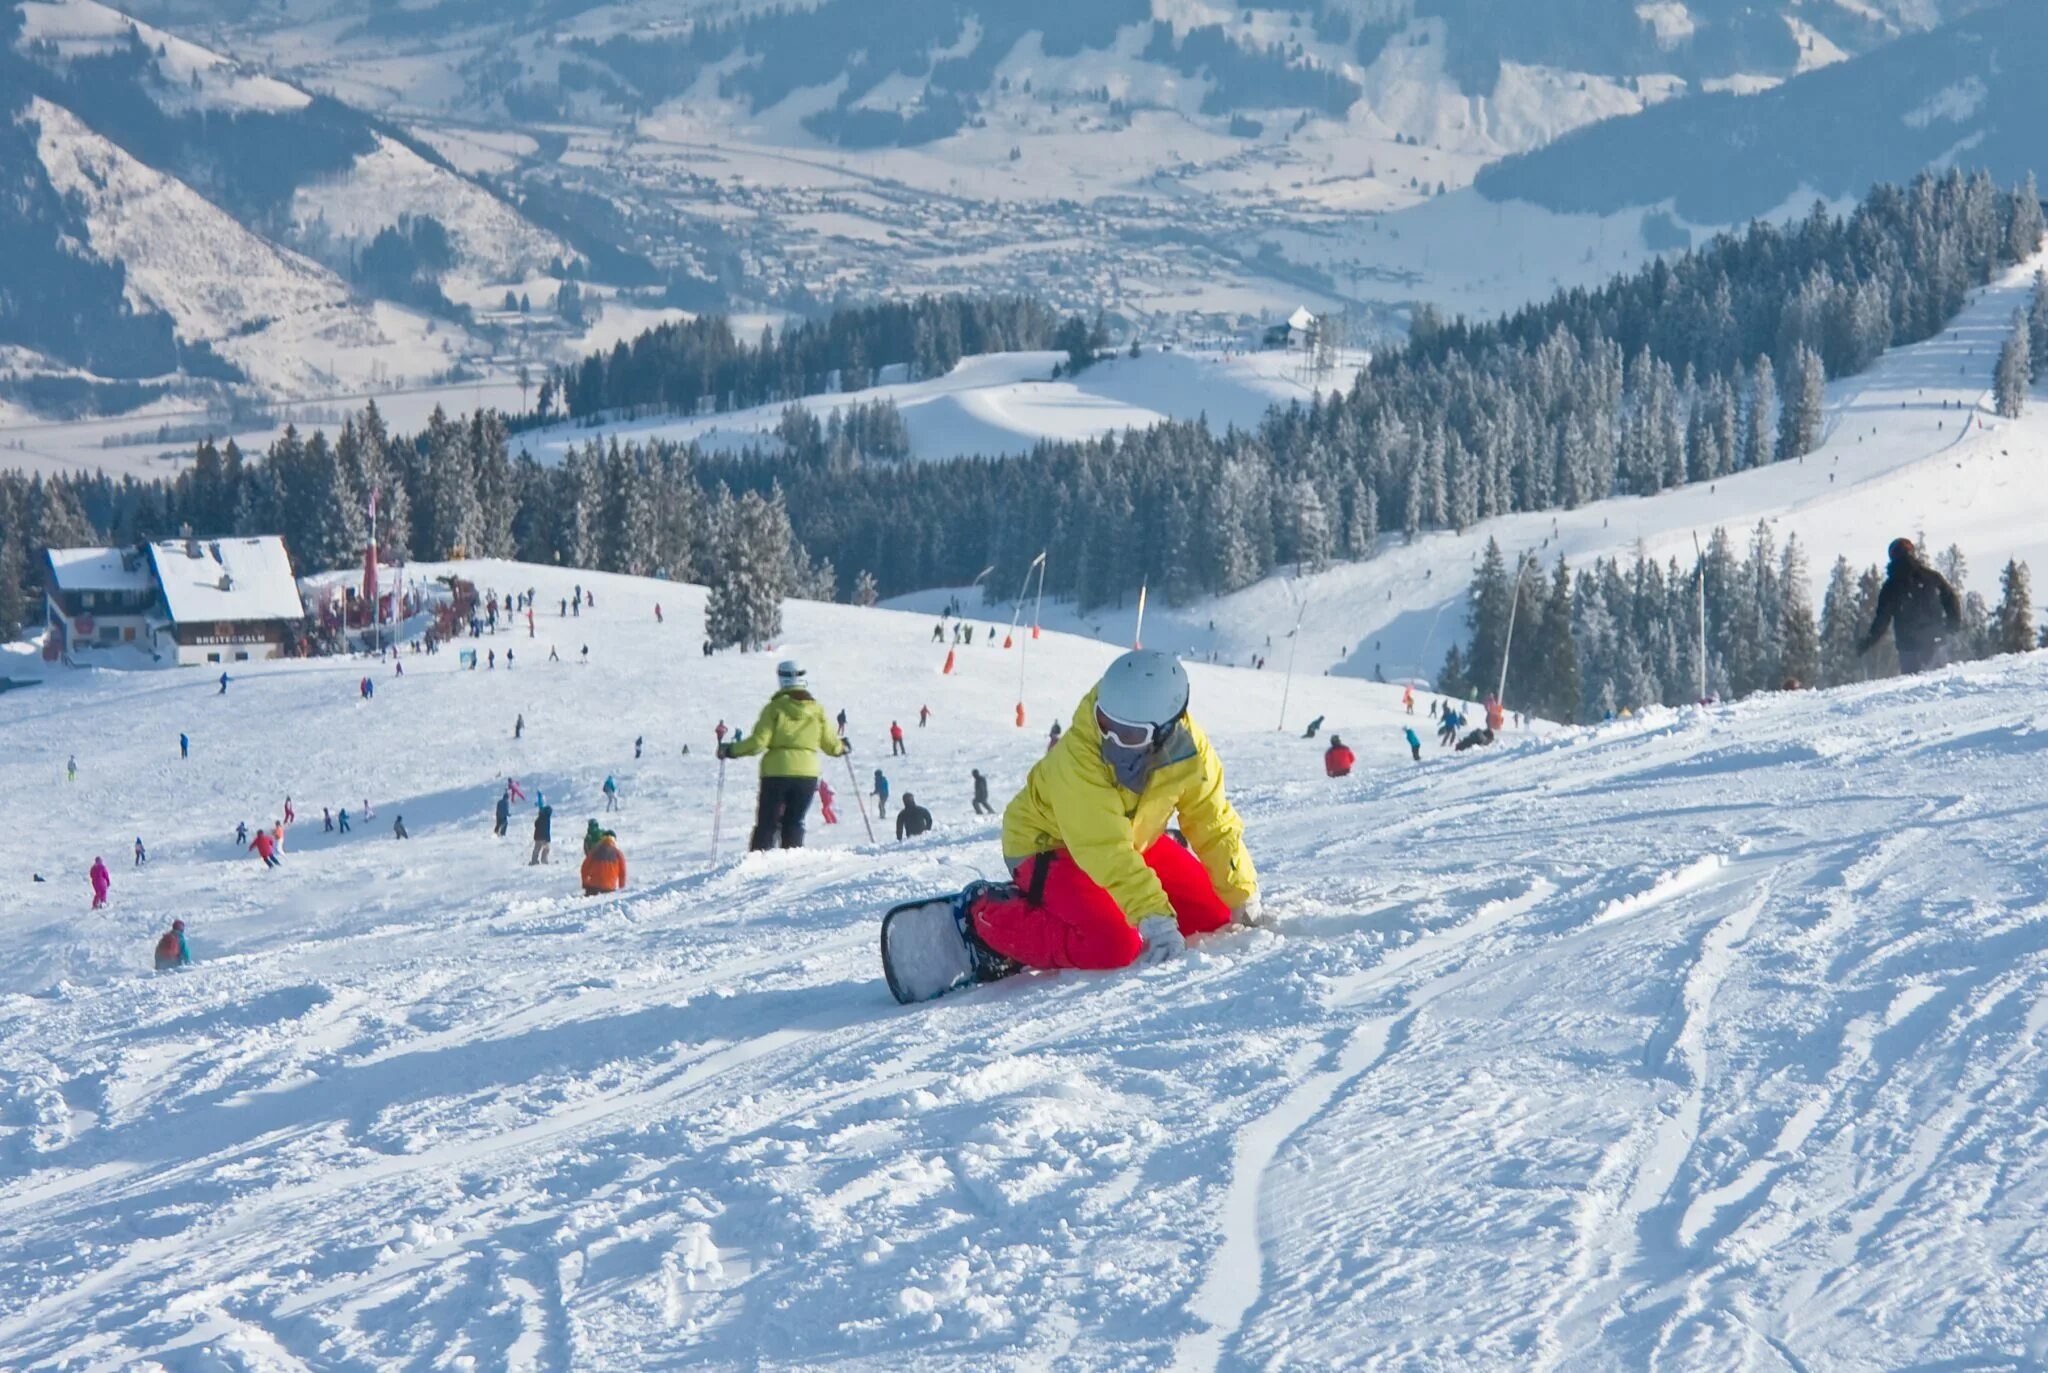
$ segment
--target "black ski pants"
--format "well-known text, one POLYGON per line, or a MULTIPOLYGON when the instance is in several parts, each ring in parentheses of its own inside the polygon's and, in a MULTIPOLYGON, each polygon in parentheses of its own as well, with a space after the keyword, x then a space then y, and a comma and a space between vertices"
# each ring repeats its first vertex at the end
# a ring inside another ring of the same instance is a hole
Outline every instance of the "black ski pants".
POLYGON ((804 822, 818 787, 818 778, 764 777, 760 778, 756 820, 750 843, 750 850, 763 851, 775 848, 802 848, 805 834, 804 822))

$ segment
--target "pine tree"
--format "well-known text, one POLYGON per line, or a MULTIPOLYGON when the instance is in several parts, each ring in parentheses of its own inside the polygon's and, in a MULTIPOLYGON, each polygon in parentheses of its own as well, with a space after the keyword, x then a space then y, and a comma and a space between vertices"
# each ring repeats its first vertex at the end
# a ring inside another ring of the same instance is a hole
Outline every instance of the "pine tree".
POLYGON ((1506 645, 1508 623, 1515 604, 1515 593, 1501 548, 1496 540, 1490 538, 1472 582, 1469 597, 1468 622, 1471 632, 1471 646, 1463 658, 1465 678, 1488 687, 1498 681, 1506 645))
POLYGON ((863 568, 857 575, 852 594, 852 604, 865 608, 870 608, 877 604, 880 598, 879 590, 873 574, 863 568))
POLYGON ((2009 334, 2001 348, 1995 371, 1995 400, 1997 413, 2005 419, 2017 419, 2023 414, 2031 383, 2036 374, 2031 348, 2031 327, 2026 314, 2017 310, 2013 314, 2009 334))
POLYGON ((1777 614, 1779 651, 1778 671, 1783 685, 1789 688, 1810 688, 1821 679, 1820 638, 1815 622, 1808 583, 1808 571, 1804 553, 1796 536, 1788 536, 1778 579, 1779 609, 1777 614))
POLYGON ((2029 355, 2034 368, 2034 379, 2038 379, 2042 370, 2048 367, 2048 269, 2037 270, 2028 308, 2029 355))
POLYGON ((1855 575, 1846 557, 1838 557, 1831 572, 1822 607, 1819 652, 1819 684, 1831 687, 1858 680, 1859 672, 1857 649, 1865 626, 1857 620, 1860 607, 1855 575))
POLYGON ((1774 369, 1770 358, 1766 355, 1757 358, 1751 381, 1749 402, 1743 431, 1744 437, 1743 468, 1756 468, 1767 466, 1777 460, 1775 417, 1777 406, 1777 392, 1774 369))
POLYGON ((1995 654, 2025 653, 2031 650, 2037 642, 2031 603, 2030 577, 2028 565, 2011 559, 2001 573, 2001 596, 1992 618, 1991 652, 1995 654))
POLYGON ((1568 724, 1582 718, 1582 683, 1571 577, 1562 554, 1557 561, 1538 636, 1534 642, 1535 656, 1543 681, 1543 691, 1533 708, 1544 717, 1568 724))
POLYGON ((1320 494, 1313 483, 1303 478, 1294 484, 1295 547, 1298 571, 1321 572, 1330 566, 1332 540, 1329 518, 1320 494))
POLYGON ((1786 461, 1808 454, 1820 445, 1825 417, 1825 367, 1819 355, 1812 347, 1801 344, 1794 353, 1781 420, 1777 460, 1786 461))

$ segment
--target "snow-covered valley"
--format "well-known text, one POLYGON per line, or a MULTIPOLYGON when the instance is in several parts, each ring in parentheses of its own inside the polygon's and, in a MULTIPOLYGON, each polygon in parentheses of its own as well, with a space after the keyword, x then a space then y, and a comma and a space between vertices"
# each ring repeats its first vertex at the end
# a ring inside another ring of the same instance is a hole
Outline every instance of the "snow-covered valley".
POLYGON ((879 978, 874 936, 886 905, 999 870, 994 824, 969 817, 967 768, 989 771, 1001 802, 1114 649, 1053 633, 1020 647, 963 646, 948 677, 928 617, 792 603, 782 652, 804 657, 827 709, 848 709, 860 775, 803 855, 738 856, 752 778, 728 769, 720 860, 711 861, 715 722, 750 724, 777 655, 700 657, 697 589, 517 565, 468 566, 480 586, 540 592, 538 629, 479 642, 518 664, 465 672, 453 654, 245 668, 226 691, 197 674, 75 674, 0 696, 0 787, 19 811, 0 836, 17 951, 0 977, 0 1362, 13 1367, 1674 1368, 2028 1367, 2047 1360, 2048 860, 2044 860, 2048 658, 2003 659, 1922 678, 1560 731, 1514 732, 1494 751, 1408 761, 1393 689, 1306 674, 1287 689, 1278 674, 1195 667, 1195 708, 1222 750, 1265 881, 1273 928, 1208 937, 1159 970, 1025 977, 919 1009, 895 1007, 879 978), (630 888, 614 899, 574 893, 574 839, 608 772, 620 781, 630 888), (938 815, 931 838, 869 845, 855 809, 876 765, 938 815), (489 812, 508 775, 558 805, 555 865, 526 866, 530 802, 498 840, 489 812), (289 794, 300 816, 276 873, 232 848, 234 824, 274 820, 289 794), (1360 751, 1360 773, 1331 783, 1300 724, 1316 713, 1360 751), (175 976, 147 972, 150 944, 174 916, 187 920, 198 966, 175 976), (97 853, 116 867, 111 910, 89 915, 84 869, 97 853), (580 618, 552 613, 573 582, 602 593, 580 618), (355 833, 322 833, 320 809, 348 806, 355 833), (889 720, 908 726, 909 757, 886 759, 889 720))

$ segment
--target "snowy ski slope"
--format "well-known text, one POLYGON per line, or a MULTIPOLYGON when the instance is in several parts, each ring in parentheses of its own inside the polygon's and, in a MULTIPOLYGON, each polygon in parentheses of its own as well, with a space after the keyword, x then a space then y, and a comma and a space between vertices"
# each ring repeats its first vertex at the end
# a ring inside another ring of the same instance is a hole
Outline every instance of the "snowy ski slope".
POLYGON ((926 617, 795 604, 784 650, 804 656, 827 708, 849 710, 862 778, 878 763, 937 813, 936 835, 869 847, 844 785, 841 823, 804 854, 738 857, 749 776, 727 777, 723 859, 710 863, 713 723, 752 722, 774 655, 699 657, 700 591, 624 578, 494 564, 481 584, 540 590, 539 635, 485 639, 517 668, 461 672, 452 652, 380 668, 354 660, 245 668, 223 696, 204 673, 71 676, 0 696, 0 845, 13 945, 0 984, 0 1366, 124 1369, 476 1368, 2020 1368, 2048 1361, 2048 1065, 2047 658, 2004 660, 1905 681, 1511 739, 1487 755, 1406 760, 1393 690, 1340 678, 1298 678, 1283 734, 1277 674, 1195 668, 1196 705, 1223 752, 1267 883, 1272 930, 1220 934, 1158 971, 1023 978, 921 1009, 895 1007, 875 967, 879 909, 998 868, 994 823, 969 818, 967 767, 989 770, 1000 801, 1112 648, 1050 634, 1031 647, 1030 728, 1013 727, 1019 651, 974 644, 948 679, 926 617), (631 887, 616 899, 574 894, 575 839, 608 771, 621 780, 631 887), (495 840, 489 810, 508 772, 558 803, 554 867, 524 866, 530 806, 495 840), (234 822, 272 819, 289 792, 301 816, 276 874, 229 848, 234 822), (1360 750, 1360 774, 1329 783, 1298 726, 1316 712, 1360 750), (146 972, 151 941, 174 915, 187 919, 199 966, 176 977, 146 972), (112 910, 89 915, 84 870, 96 853, 115 867, 112 910), (319 810, 375 802, 348 838, 320 833, 319 810), (576 580, 603 593, 581 619, 551 613, 576 580), (890 718, 909 728, 911 757, 883 759, 890 718))

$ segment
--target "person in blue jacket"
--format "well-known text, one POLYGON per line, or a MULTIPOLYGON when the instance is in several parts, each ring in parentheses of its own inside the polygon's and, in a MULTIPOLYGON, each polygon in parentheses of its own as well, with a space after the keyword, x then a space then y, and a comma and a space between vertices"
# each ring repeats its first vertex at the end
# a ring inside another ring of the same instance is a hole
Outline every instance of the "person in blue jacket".
POLYGON ((1414 761, 1420 762, 1422 758, 1422 742, 1413 727, 1406 727, 1403 731, 1414 761))

